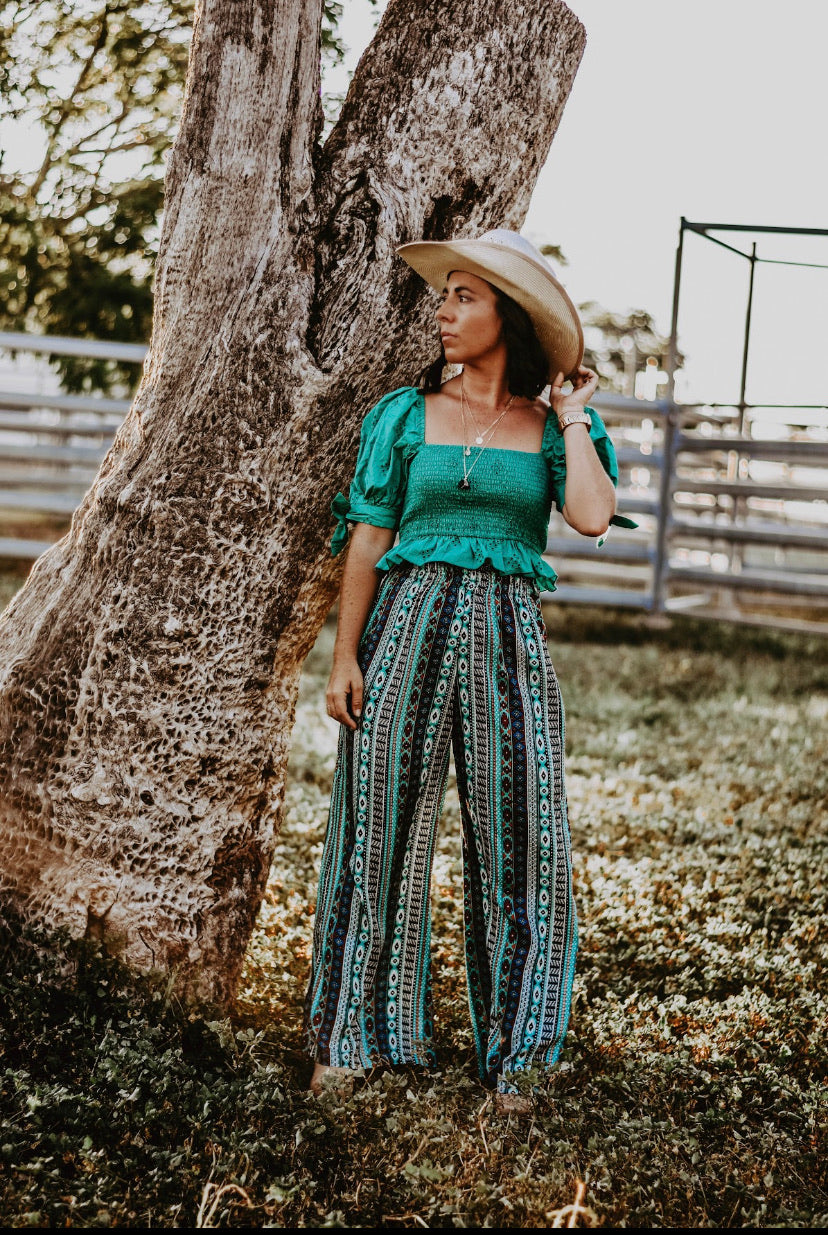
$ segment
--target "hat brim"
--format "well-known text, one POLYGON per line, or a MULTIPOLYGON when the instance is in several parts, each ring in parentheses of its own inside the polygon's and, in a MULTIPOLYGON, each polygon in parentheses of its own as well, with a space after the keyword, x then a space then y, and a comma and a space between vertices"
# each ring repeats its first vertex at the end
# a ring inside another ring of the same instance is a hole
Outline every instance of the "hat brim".
POLYGON ((551 380, 561 371, 568 377, 575 374, 583 359, 584 337, 578 312, 564 288, 549 269, 508 245, 470 239, 450 241, 422 241, 406 243, 395 250, 434 290, 443 291, 451 271, 460 270, 479 276, 503 291, 524 308, 530 318, 548 359, 551 380))

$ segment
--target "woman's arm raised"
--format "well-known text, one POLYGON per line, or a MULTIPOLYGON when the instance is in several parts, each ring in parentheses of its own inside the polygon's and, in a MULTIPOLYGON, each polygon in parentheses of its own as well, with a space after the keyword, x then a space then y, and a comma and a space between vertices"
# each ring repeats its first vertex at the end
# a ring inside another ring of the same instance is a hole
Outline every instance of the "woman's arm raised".
POLYGON ((566 485, 566 500, 562 513, 565 521, 577 531, 588 536, 599 536, 605 532, 616 509, 616 497, 614 488, 599 460, 585 424, 575 423, 565 430, 567 476, 566 485))
POLYGON ((338 622, 333 657, 333 664, 326 695, 327 713, 352 730, 358 727, 352 715, 359 717, 362 705, 363 677, 357 661, 357 649, 375 598, 380 580, 375 564, 394 543, 395 530, 357 522, 352 530, 340 591, 338 622), (349 694, 351 711, 347 708, 349 694))
MULTIPOLYGON (((587 426, 582 423, 574 423, 564 431, 566 459, 566 474, 565 503, 561 513, 568 524, 584 535, 599 536, 606 530, 616 510, 616 497, 615 490, 598 457, 587 426)), ((551 388, 551 402, 559 420, 568 412, 582 412, 598 385, 598 375, 581 364, 573 380, 573 391, 565 396, 561 390, 565 375, 559 372, 551 388)))

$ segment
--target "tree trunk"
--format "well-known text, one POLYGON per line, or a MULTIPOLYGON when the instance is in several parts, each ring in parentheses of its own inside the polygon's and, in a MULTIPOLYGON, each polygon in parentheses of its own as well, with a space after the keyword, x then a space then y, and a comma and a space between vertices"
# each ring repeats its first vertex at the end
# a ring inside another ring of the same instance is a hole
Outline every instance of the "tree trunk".
POLYGON ((493 5, 487 0, 392 0, 355 75, 336 128, 320 146, 319 0, 203 0, 197 11, 181 129, 169 160, 151 345, 135 401, 65 537, 42 556, 0 620, 0 859, 2 902, 24 920, 102 939, 137 970, 173 970, 180 995, 222 1006, 231 1000, 265 885, 283 802, 286 763, 300 669, 336 594, 342 560, 330 558, 331 499, 351 478, 362 417, 383 392, 412 381, 437 348, 432 295, 393 251, 402 242, 520 225, 574 78, 585 42, 583 27, 560 0, 493 5))

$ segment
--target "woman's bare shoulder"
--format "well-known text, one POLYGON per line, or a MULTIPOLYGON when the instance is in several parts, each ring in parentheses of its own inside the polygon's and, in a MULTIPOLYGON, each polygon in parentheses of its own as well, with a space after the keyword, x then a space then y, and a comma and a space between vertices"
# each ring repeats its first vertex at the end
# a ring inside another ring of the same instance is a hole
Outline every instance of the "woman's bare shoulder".
POLYGON ((453 400, 459 397, 461 385, 459 374, 442 383, 439 389, 432 393, 430 397, 434 400, 438 400, 441 398, 446 398, 453 400))
POLYGON ((427 409, 432 410, 438 415, 453 408, 459 401, 460 395, 459 379, 453 378, 442 385, 438 390, 424 393, 424 402, 427 409))
POLYGON ((551 405, 539 396, 532 400, 528 401, 527 408, 540 423, 544 427, 551 410, 551 405))

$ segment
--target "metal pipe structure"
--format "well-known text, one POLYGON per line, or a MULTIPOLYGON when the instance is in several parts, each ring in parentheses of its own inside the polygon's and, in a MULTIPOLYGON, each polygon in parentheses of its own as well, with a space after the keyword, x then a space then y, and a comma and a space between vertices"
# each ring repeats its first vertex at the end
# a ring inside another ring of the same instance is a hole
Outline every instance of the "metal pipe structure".
MULTIPOLYGON (((745 437, 747 414, 746 394, 756 265, 757 261, 757 245, 754 240, 748 260, 750 264, 747 301, 745 317, 743 349, 738 406, 739 410, 739 437, 745 437)), ((741 544, 733 543, 730 548, 730 570, 737 573, 741 570, 743 559, 741 544)), ((742 456, 738 449, 733 449, 728 470, 728 478, 739 481, 740 477, 740 465, 742 456)), ((730 514, 731 524, 737 524, 741 508, 740 497, 734 494, 730 514)))
POLYGON ((678 420, 675 393, 675 381, 678 352, 678 325, 685 228, 687 220, 682 216, 680 222, 679 237, 676 251, 670 334, 667 364, 667 375, 668 379, 665 410, 662 417, 663 439, 659 495, 659 509, 653 570, 652 611, 661 614, 665 609, 666 567, 667 561, 669 526, 672 513, 672 480, 674 468, 676 429, 678 420))

